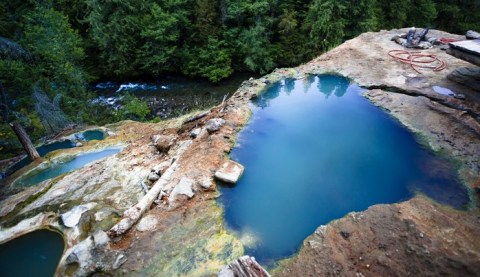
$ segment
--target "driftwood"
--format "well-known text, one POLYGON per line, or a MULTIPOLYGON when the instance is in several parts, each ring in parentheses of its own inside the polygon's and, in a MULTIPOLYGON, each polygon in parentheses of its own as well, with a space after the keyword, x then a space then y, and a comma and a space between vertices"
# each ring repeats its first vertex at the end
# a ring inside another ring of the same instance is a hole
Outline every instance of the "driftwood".
POLYGON ((20 141, 25 150, 32 161, 37 159, 41 157, 40 156, 36 149, 33 145, 28 135, 25 131, 23 127, 17 122, 12 122, 14 123, 10 123, 10 125, 13 130, 20 141))
POLYGON ((191 141, 186 141, 181 145, 176 154, 174 161, 161 177, 155 183, 149 191, 140 200, 137 204, 132 207, 128 209, 123 213, 123 217, 120 222, 119 222, 108 231, 108 235, 111 237, 119 236, 127 232, 141 217, 151 206, 162 190, 169 182, 173 174, 178 166, 178 161, 181 155, 187 150, 191 143, 191 141))
POLYGON ((185 120, 182 124, 184 124, 192 122, 202 118, 206 116, 210 113, 210 109, 209 111, 204 112, 197 115, 191 117, 185 120))
POLYGON ((248 256, 243 256, 238 259, 232 262, 228 265, 223 267, 218 274, 218 277, 270 277, 269 273, 256 262, 255 258, 248 256))

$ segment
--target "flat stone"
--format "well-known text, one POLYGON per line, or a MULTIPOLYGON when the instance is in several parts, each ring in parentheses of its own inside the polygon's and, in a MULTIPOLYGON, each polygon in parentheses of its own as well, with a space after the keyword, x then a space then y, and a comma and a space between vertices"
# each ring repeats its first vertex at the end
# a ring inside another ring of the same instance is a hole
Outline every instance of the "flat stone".
POLYGON ((205 127, 208 132, 211 133, 212 133, 219 130, 225 123, 225 120, 221 118, 213 118, 208 121, 205 127))
POLYGON ((184 176, 174 188, 171 193, 169 197, 169 202, 172 203, 175 201, 178 196, 183 195, 187 196, 188 198, 192 198, 195 194, 192 188, 193 188, 194 181, 184 176))
POLYGON ((140 220, 136 227, 137 231, 143 232, 148 231, 152 231, 156 228, 158 221, 153 215, 147 215, 140 220))
POLYGON ((79 222, 82 214, 87 211, 96 206, 96 203, 88 203, 88 204, 76 206, 74 207, 69 211, 61 215, 61 218, 64 225, 71 228, 77 225, 79 222))
POLYGON ((243 173, 244 169, 244 167, 240 164, 236 162, 229 160, 224 163, 220 169, 215 172, 215 178, 216 178, 221 181, 228 183, 232 183, 233 184, 237 182, 243 173))

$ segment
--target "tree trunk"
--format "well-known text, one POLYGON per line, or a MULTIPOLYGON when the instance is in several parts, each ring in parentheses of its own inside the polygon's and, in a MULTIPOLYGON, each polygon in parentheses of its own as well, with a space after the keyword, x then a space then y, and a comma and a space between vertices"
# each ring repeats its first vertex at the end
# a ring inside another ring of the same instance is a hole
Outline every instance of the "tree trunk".
POLYGON ((8 121, 8 104, 6 98, 6 94, 2 83, 0 80, 0 108, 2 116, 2 122, 7 123, 8 121))
POLYGON ((23 127, 17 122, 12 122, 14 123, 10 123, 10 125, 13 130, 22 144, 25 150, 32 161, 37 159, 41 157, 40 156, 36 149, 33 145, 28 135, 25 131, 23 127))

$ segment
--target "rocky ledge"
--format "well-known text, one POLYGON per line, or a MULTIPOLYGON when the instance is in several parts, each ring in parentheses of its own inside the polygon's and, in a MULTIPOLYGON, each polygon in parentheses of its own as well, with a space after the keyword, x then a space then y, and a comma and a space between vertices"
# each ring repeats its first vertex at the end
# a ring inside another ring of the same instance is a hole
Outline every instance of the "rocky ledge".
MULTIPOLYGON (((223 228, 222 210, 216 203, 217 194, 214 174, 224 166, 237 134, 249 117, 249 101, 271 83, 287 77, 304 78, 309 74, 334 73, 344 75, 364 88, 366 97, 392 115, 418 135, 426 145, 457 161, 462 182, 474 191, 480 188, 480 128, 478 124, 480 93, 448 80, 447 75, 456 68, 471 66, 437 48, 422 51, 436 55, 449 65, 442 71, 415 71, 408 65, 397 62, 386 54, 391 50, 402 48, 389 39, 402 30, 362 34, 308 63, 293 69, 278 69, 261 79, 245 81, 231 98, 210 110, 154 124, 126 122, 108 126, 116 135, 98 143, 67 151, 71 153, 118 143, 128 146, 119 154, 90 164, 70 174, 60 176, 20 192, 6 189, 12 179, 3 180, 0 193, 7 196, 0 202, 0 244, 35 229, 48 228, 60 231, 65 236, 66 248, 57 270, 57 276, 82 276, 95 274, 151 276, 166 276, 179 275, 194 276, 215 275, 223 268, 243 256, 243 246, 240 240, 223 228), (434 86, 445 87, 466 97, 462 100, 434 92, 434 86)), ((298 255, 282 262, 272 273, 283 276, 341 275, 352 276, 457 275, 474 276, 480 266, 480 245, 476 239, 480 231, 480 216, 476 194, 472 193, 472 206, 466 211, 458 211, 440 205, 422 196, 397 204, 372 206, 367 211, 350 214, 325 226, 321 226, 306 240, 298 255)), ((460 38, 440 31, 430 31, 436 37, 460 38)))

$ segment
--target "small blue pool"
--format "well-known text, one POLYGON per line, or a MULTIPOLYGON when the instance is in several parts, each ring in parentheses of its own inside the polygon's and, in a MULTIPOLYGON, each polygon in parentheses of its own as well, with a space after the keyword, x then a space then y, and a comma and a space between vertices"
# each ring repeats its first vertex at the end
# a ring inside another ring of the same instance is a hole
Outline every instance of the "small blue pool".
MULTIPOLYGON (((53 151, 61 149, 67 149, 75 147, 76 143, 72 141, 67 139, 68 140, 60 141, 40 146, 36 148, 40 156, 43 157, 47 154, 53 151)), ((97 140, 103 140, 105 137, 105 133, 100 130, 88 130, 81 133, 76 134, 75 137, 78 140, 86 141, 97 140)), ((9 168, 7 170, 5 173, 5 176, 8 176, 20 169, 31 163, 33 161, 29 157, 25 157, 9 168)))
POLYGON ((82 167, 88 163, 101 159, 108 156, 113 155, 119 152, 124 148, 121 147, 112 147, 101 151, 95 152, 86 153, 76 156, 71 160, 65 162, 54 164, 50 167, 46 168, 43 170, 35 172, 32 174, 28 174, 15 182, 15 187, 26 187, 34 185, 39 183, 45 180, 53 178, 65 173, 69 172, 82 167))
POLYGON ((371 205, 382 203, 394 203, 411 198, 418 191, 440 202, 459 209, 465 208, 469 203, 469 191, 460 184, 456 171, 447 160, 437 156, 417 143, 413 135, 398 122, 360 95, 361 89, 344 78, 332 75, 319 75, 300 80, 287 79, 270 86, 254 103, 254 112, 249 122, 240 134, 230 157, 245 166, 245 173, 235 186, 222 186, 220 201, 225 209, 225 221, 228 228, 235 231, 245 241, 247 254, 255 256, 258 261, 266 265, 296 252, 306 237, 313 233, 317 227, 344 216, 349 212, 366 210, 371 205))
POLYGON ((30 233, 8 242, 0 245, 0 276, 6 277, 35 276, 47 277, 54 276, 56 269, 64 250, 64 242, 62 236, 56 232, 44 230, 38 230, 30 233))

